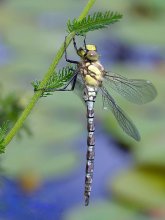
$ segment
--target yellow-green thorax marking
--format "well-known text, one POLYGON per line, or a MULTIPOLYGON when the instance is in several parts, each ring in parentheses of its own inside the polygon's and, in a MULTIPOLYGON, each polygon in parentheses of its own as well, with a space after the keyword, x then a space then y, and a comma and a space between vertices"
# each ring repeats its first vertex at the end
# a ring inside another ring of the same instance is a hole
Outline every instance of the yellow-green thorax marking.
POLYGON ((90 86, 97 87, 101 86, 103 79, 104 73, 104 69, 100 62, 99 61, 99 56, 95 45, 86 45, 85 51, 83 48, 79 48, 77 52, 77 54, 81 57, 82 61, 79 64, 80 73, 81 73, 83 78, 86 85, 90 86))

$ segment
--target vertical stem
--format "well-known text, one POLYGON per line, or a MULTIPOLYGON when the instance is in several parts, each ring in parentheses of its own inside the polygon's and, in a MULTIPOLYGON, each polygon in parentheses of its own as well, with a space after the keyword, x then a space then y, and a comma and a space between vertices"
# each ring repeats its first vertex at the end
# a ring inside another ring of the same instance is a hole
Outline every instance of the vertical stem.
POLYGON ((78 19, 79 21, 83 19, 85 16, 86 18, 86 14, 87 15, 89 11, 92 7, 96 1, 97 0, 90 0, 85 7, 78 19))
MULTIPOLYGON (((28 116, 39 99, 42 93, 41 89, 40 91, 36 92, 33 96, 29 103, 13 127, 7 135, 4 140, 2 144, 1 144, 3 147, 9 144, 12 139, 21 127, 22 127, 23 123, 28 116)), ((50 77, 53 75, 54 71, 54 70, 62 57, 64 53, 64 42, 58 51, 54 59, 40 85, 40 88, 43 88, 46 84, 50 77)), ((78 20, 82 20, 88 13, 91 8, 95 2, 97 0, 89 0, 87 4, 78 19, 78 20)), ((69 34, 66 39, 66 47, 69 45, 72 39, 75 35, 75 33, 73 32, 69 34)))

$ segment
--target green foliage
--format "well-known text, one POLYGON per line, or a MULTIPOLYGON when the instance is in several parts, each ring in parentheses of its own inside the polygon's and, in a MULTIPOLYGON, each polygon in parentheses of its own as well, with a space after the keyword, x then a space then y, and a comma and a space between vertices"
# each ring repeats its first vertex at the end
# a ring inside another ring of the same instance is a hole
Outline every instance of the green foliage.
POLYGON ((47 95, 51 95, 50 91, 51 92, 52 92, 64 86, 73 75, 75 71, 75 67, 70 65, 69 65, 65 67, 64 67, 60 70, 57 72, 55 71, 53 75, 49 78, 45 87, 46 88, 40 88, 40 85, 41 81, 37 81, 37 80, 31 83, 34 88, 34 91, 43 90, 43 92, 42 97, 46 97, 47 95))
POLYGON ((109 25, 118 21, 122 18, 122 15, 116 12, 114 12, 108 11, 104 13, 100 12, 96 12, 92 15, 88 15, 88 16, 84 18, 80 21, 76 19, 75 19, 71 22, 72 21, 68 20, 67 27, 68 27, 68 31, 69 33, 74 32, 78 35, 83 35, 90 31, 93 31, 99 29, 105 28, 109 25))
MULTIPOLYGON (((0 103, 0 153, 4 152, 3 141, 5 138, 8 129, 9 131, 11 127, 12 127, 17 120, 19 116, 24 109, 26 105, 26 99, 23 99, 21 98, 16 94, 11 93, 5 96, 3 95, 3 91, 1 86, 0 103)), ((30 136, 31 132, 26 122, 22 127, 30 136)), ((18 137, 21 137, 21 134, 22 133, 18 132, 18 137)))
MULTIPOLYGON (((110 12, 112 11, 108 11, 104 13, 100 12, 96 12, 92 15, 89 15, 81 20, 77 20, 75 19, 71 22, 72 21, 68 20, 67 27, 68 27, 68 31, 70 34, 74 32, 78 35, 83 35, 87 33, 89 31, 93 31, 99 29, 105 28, 109 25, 116 22, 123 17, 122 16, 122 15, 118 13, 110 12)), ((40 88, 41 81, 37 80, 31 83, 34 88, 34 91, 43 91, 41 97, 45 97, 52 94, 51 92, 55 91, 55 90, 63 87, 73 75, 76 68, 70 65, 65 67, 57 72, 55 71, 47 81, 46 85, 44 88, 40 88)))

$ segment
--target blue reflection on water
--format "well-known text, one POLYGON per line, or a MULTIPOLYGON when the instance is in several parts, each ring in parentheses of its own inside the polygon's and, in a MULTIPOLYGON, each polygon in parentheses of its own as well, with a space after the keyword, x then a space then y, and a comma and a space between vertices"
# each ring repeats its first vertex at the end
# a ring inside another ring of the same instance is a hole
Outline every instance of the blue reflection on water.
MULTIPOLYGON (((0 219, 7 220, 27 220, 31 219, 50 220, 60 220, 65 212, 72 207, 77 205, 84 206, 83 194, 84 186, 85 161, 86 155, 86 138, 84 133, 82 139, 74 145, 79 147, 74 150, 79 151, 79 153, 81 158, 79 163, 77 168, 70 174, 61 178, 62 179, 57 179, 46 181, 43 184, 37 191, 29 195, 25 195, 17 184, 9 179, 5 178, 2 179, 3 183, 0 190, 0 219)), ((91 204, 94 200, 108 198, 106 191, 106 185, 108 180, 112 178, 122 169, 126 168, 131 162, 131 157, 128 152, 126 152, 117 146, 117 144, 108 136, 102 131, 96 132, 96 155, 94 177, 93 187, 92 191, 91 200, 91 204)))
POLYGON ((129 42, 121 41, 122 40, 115 38, 116 39, 111 38, 113 39, 105 39, 101 44, 99 48, 99 51, 105 62, 110 63, 125 63, 131 65, 131 64, 135 65, 139 65, 147 67, 152 67, 164 61, 164 50, 161 46, 153 45, 135 44, 137 45, 132 44, 132 46, 129 42))
POLYGON ((1 41, 1 38, 0 41, 0 66, 2 66, 9 63, 10 62, 11 52, 7 46, 1 41))

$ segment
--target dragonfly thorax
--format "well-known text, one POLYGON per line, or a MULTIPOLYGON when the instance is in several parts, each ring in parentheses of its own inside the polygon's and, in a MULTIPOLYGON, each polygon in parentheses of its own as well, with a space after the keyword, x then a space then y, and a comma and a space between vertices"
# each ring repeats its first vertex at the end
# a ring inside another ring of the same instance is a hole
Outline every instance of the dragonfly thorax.
POLYGON ((100 87, 102 84, 103 79, 104 75, 104 69, 100 62, 98 61, 93 61, 83 60, 79 65, 80 73, 81 73, 83 78, 86 85, 97 87, 100 87))

